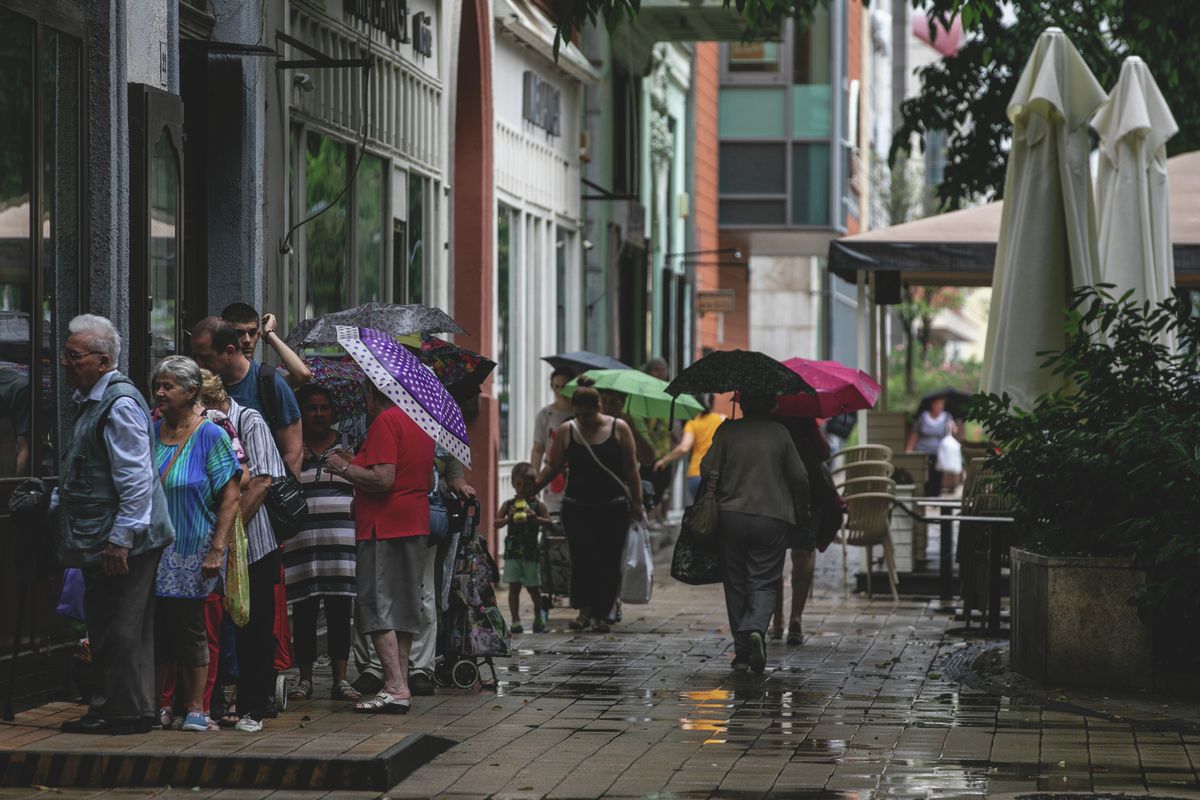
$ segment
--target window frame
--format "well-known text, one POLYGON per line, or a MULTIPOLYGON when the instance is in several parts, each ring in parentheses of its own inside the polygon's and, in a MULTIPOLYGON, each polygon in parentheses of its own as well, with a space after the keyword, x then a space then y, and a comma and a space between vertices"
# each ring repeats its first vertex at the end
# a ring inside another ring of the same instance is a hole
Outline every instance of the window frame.
POLYGON ((725 144, 783 144, 785 148, 784 165, 786 180, 786 194, 725 194, 718 183, 718 229, 740 231, 763 230, 827 231, 844 232, 846 226, 845 215, 840 213, 844 204, 842 189, 844 179, 839 161, 845 132, 843 112, 846 75, 844 67, 846 48, 844 39, 845 15, 842 3, 834 2, 829 6, 831 43, 829 48, 830 90, 830 127, 828 136, 794 135, 794 86, 824 84, 793 84, 792 77, 796 40, 795 22, 790 19, 781 38, 780 68, 778 73, 730 72, 729 67, 729 44, 721 44, 719 69, 720 80, 718 89, 779 87, 783 89, 783 112, 786 136, 752 137, 724 137, 718 132, 718 147, 725 144), (830 150, 830 164, 825 183, 828 196, 828 218, 824 224, 792 224, 794 209, 793 191, 794 149, 795 144, 826 144, 830 150), (784 199, 783 223, 731 223, 720 220, 720 203, 746 201, 776 201, 784 199))

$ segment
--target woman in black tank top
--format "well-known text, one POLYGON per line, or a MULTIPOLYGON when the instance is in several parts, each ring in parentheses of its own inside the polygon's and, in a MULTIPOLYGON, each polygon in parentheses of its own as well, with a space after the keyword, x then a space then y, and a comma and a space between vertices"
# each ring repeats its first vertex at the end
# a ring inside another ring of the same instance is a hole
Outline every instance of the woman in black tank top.
POLYGON ((547 462, 538 476, 536 490, 543 488, 568 464, 569 469, 562 510, 562 520, 568 540, 571 560, 571 604, 580 611, 578 618, 569 624, 573 630, 588 628, 597 632, 608 632, 605 618, 615 602, 620 586, 621 560, 631 519, 644 519, 640 482, 632 432, 624 421, 600 413, 599 396, 586 376, 578 379, 576 392, 572 397, 573 420, 564 423, 554 437, 547 462))

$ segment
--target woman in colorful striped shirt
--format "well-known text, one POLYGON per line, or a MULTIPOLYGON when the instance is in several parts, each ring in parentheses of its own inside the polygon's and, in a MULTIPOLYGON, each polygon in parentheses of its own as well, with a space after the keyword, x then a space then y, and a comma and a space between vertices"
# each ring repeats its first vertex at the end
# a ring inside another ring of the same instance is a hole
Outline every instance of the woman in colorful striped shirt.
MULTIPOLYGON (((165 548, 157 570, 155 631, 156 695, 160 697, 173 664, 186 692, 188 712, 182 729, 199 732, 215 727, 205 712, 203 698, 208 670, 209 652, 203 614, 205 600, 225 571, 226 553, 239 503, 241 469, 226 432, 199 414, 197 402, 202 382, 200 368, 189 357, 169 356, 158 363, 152 379, 153 395, 162 416, 155 424, 155 462, 164 487, 170 518, 176 533, 175 543, 165 548)), ((164 722, 170 723, 170 709, 164 722)))
POLYGON ((298 700, 310 699, 313 692, 313 664, 317 655, 317 625, 320 608, 323 602, 327 625, 327 643, 333 674, 332 699, 354 701, 362 698, 346 679, 351 640, 351 624, 354 598, 356 594, 356 556, 355 525, 352 514, 353 486, 341 476, 323 467, 326 456, 336 451, 353 452, 355 444, 349 435, 332 429, 336 413, 330 393, 319 385, 307 384, 298 393, 302 424, 303 458, 300 479, 308 503, 309 515, 300 532, 284 545, 284 568, 288 602, 292 605, 294 653, 301 677, 289 697, 298 700))

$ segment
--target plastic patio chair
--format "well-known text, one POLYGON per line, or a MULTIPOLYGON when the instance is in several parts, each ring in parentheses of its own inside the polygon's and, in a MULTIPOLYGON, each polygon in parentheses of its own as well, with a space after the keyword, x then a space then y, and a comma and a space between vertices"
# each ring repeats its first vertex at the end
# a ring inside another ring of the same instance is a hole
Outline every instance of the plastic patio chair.
POLYGON ((836 467, 830 472, 834 482, 839 488, 847 482, 854 479, 873 477, 885 477, 890 478, 894 471, 894 465, 888 461, 876 461, 860 461, 836 467))
POLYGON ((882 493, 895 496, 896 483, 892 478, 885 476, 866 476, 847 479, 838 487, 843 497, 865 493, 882 493))
POLYGON ((832 456, 831 462, 837 466, 841 466, 862 461, 888 461, 892 459, 893 452, 891 448, 885 445, 873 444, 867 444, 843 448, 832 456))
POLYGON ((895 498, 892 494, 881 492, 865 492, 845 497, 849 511, 838 537, 843 549, 843 572, 845 592, 848 600, 849 593, 848 546, 864 547, 867 551, 867 585, 868 597, 873 597, 872 586, 872 553, 874 546, 879 545, 883 548, 885 563, 894 603, 899 603, 897 587, 898 583, 893 542, 890 535, 891 514, 895 498))

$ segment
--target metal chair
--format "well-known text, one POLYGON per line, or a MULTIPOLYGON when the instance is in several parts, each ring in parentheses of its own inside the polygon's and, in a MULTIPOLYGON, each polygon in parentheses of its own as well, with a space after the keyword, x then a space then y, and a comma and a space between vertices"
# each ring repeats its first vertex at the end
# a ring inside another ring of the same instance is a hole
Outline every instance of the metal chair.
POLYGON ((864 492, 844 497, 849 509, 838 538, 843 550, 843 570, 845 593, 849 596, 848 546, 866 547, 867 553, 867 585, 868 597, 873 597, 872 586, 872 552, 875 545, 883 546, 885 563, 894 602, 898 604, 898 579, 895 561, 894 547, 890 534, 890 520, 895 497, 891 494, 883 492, 864 492))
MULTIPOLYGON (((988 567, 993 537, 1001 537, 1001 566, 1007 566, 1009 548, 1003 545, 1014 536, 1014 531, 1008 526, 982 522, 964 522, 959 524, 959 534, 957 558, 959 565, 960 591, 963 602, 963 614, 966 624, 970 625, 973 613, 977 608, 985 617, 990 611, 991 581, 1000 579, 999 575, 991 574, 988 567)), ((969 516, 1008 516, 1012 510, 1012 499, 1003 491, 997 477, 987 466, 985 458, 974 458, 967 462, 962 499, 962 513, 969 516)))

